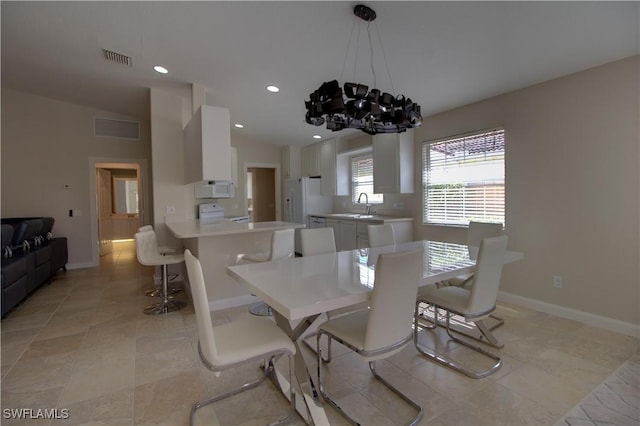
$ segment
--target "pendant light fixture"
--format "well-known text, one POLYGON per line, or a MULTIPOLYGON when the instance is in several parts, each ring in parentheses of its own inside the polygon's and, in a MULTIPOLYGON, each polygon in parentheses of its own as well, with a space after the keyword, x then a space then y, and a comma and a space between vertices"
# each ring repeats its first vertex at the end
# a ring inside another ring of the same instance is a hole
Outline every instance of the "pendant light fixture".
MULTIPOLYGON (((371 59, 371 71, 373 75, 373 86, 370 90, 367 85, 350 82, 345 83, 342 88, 337 80, 323 83, 320 87, 309 95, 310 100, 304 102, 307 110, 305 119, 308 124, 320 126, 326 123, 327 130, 338 131, 347 128, 359 129, 369 134, 386 133, 401 133, 410 128, 418 127, 423 123, 419 105, 403 95, 395 95, 377 90, 376 74, 373 65, 373 49, 371 39, 371 24, 376 18, 376 11, 364 5, 356 5, 353 12, 355 16, 366 23, 371 59)), ((342 74, 344 70, 357 18, 354 18, 354 24, 348 44, 342 74)), ((376 29, 390 82, 391 77, 379 34, 376 29)), ((356 65, 354 63, 354 81, 356 65)), ((391 88, 393 93, 393 82, 391 88)))

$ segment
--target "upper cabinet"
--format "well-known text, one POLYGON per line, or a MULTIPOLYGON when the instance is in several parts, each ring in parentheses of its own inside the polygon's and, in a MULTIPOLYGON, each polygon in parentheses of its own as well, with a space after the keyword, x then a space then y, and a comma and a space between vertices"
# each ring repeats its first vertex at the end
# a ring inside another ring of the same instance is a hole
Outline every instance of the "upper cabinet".
POLYGON ((322 171, 321 168, 321 143, 315 143, 310 145, 304 146, 301 150, 301 177, 314 177, 321 176, 322 171))
POLYGON ((329 139, 320 143, 321 171, 321 191, 322 195, 336 195, 336 148, 335 139, 329 139))
POLYGON ((341 196, 350 194, 350 189, 349 172, 350 174, 349 156, 337 153, 343 146, 340 140, 332 138, 321 142, 320 150, 321 152, 321 170, 322 182, 321 191, 323 195, 341 196))
POLYGON ((301 155, 301 147, 293 145, 287 145, 282 148, 281 152, 281 156, 282 168, 281 168, 283 180, 293 179, 297 179, 301 177, 300 169, 301 169, 300 163, 301 155))
POLYGON ((414 153, 413 132, 409 130, 405 132, 396 134, 377 134, 373 136, 374 193, 414 193, 414 153))
POLYGON ((228 109, 214 106, 202 105, 194 115, 183 131, 184 147, 184 172, 186 184, 203 181, 218 180, 232 180, 230 134, 230 114, 228 109))

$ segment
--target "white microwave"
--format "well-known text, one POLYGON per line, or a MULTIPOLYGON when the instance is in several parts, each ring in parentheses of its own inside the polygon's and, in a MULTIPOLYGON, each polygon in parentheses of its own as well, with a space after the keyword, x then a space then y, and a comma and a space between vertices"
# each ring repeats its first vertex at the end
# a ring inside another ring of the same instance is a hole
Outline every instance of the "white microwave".
POLYGON ((198 183, 194 185, 195 189, 195 199, 210 198, 234 198, 234 185, 232 181, 209 181, 205 183, 198 183))

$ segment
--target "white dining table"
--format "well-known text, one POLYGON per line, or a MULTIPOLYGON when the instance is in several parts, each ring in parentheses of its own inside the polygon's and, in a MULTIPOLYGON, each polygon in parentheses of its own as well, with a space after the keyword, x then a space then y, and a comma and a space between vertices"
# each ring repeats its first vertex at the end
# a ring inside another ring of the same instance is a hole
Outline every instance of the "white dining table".
MULTIPOLYGON (((423 272, 419 286, 433 284, 463 274, 473 272, 477 248, 451 243, 423 240, 373 248, 359 249, 334 253, 287 259, 278 261, 228 266, 227 273, 234 278, 271 307, 277 324, 290 336, 297 346, 295 362, 295 376, 299 386, 297 392, 303 394, 303 398, 297 398, 298 411, 308 423, 319 425, 329 424, 322 405, 318 403, 314 383, 314 378, 307 366, 301 353, 300 338, 321 314, 338 309, 367 302, 374 284, 375 276, 375 266, 379 253, 408 251, 421 248, 424 252, 423 261, 423 272)), ((278 374, 274 379, 287 396, 289 384, 283 376, 278 374)), ((508 263, 522 258, 522 253, 507 251, 503 262, 508 263)))

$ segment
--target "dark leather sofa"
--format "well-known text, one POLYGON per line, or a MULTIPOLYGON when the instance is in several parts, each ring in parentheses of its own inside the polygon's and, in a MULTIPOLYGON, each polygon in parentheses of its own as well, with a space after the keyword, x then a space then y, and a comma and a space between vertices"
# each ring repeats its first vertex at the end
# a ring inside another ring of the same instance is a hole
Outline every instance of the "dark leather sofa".
POLYGON ((43 284, 50 282, 52 277, 61 269, 66 270, 66 264, 68 260, 67 241, 64 237, 54 238, 52 232, 54 219, 50 217, 40 218, 10 218, 1 220, 2 235, 1 296, 1 315, 3 319, 9 311, 25 299, 43 284))

